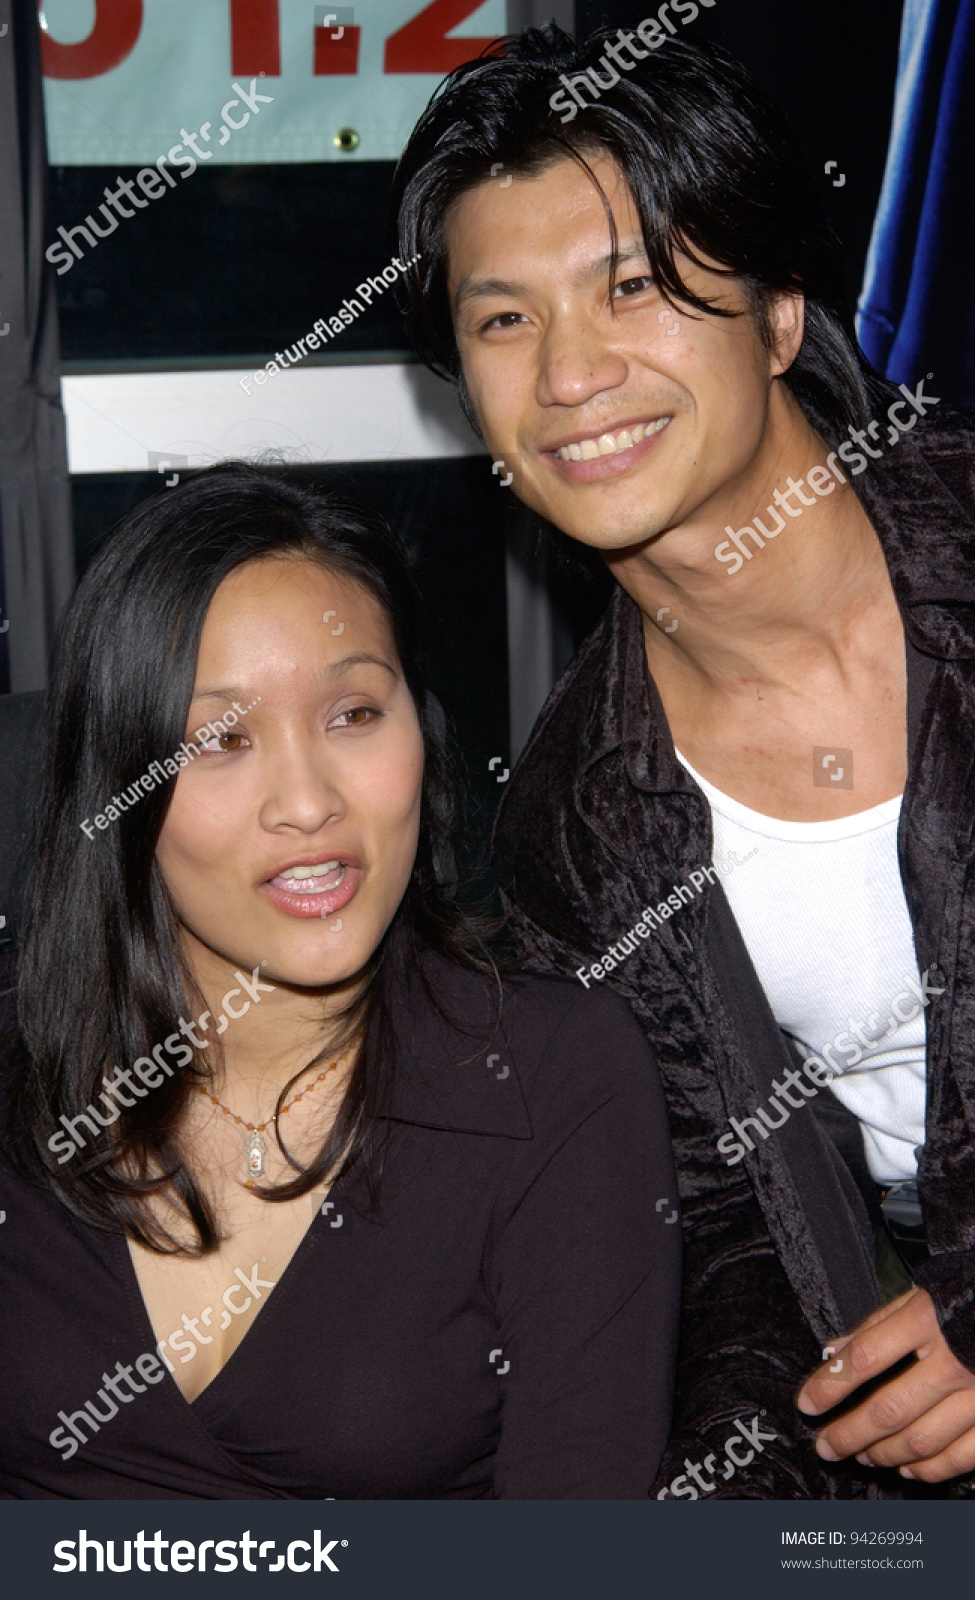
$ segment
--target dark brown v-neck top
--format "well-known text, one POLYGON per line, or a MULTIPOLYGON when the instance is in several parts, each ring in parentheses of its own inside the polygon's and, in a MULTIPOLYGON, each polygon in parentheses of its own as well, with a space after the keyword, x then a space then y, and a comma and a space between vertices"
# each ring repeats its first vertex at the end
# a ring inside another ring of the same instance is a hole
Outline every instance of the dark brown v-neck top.
POLYGON ((401 1053, 378 1209, 372 1208, 361 1164, 331 1190, 332 1207, 315 1221, 229 1362, 191 1405, 153 1354, 156 1343, 124 1240, 79 1221, 51 1194, 22 1180, 0 1156, 0 1465, 0 1495, 16 1498, 641 1498, 649 1492, 669 1423, 679 1289, 679 1223, 666 1117, 656 1071, 641 1032, 618 997, 549 978, 505 978, 500 1029, 495 985, 436 959, 429 964, 439 998, 457 1021, 445 1022, 414 981, 405 981, 394 1012, 401 1053))

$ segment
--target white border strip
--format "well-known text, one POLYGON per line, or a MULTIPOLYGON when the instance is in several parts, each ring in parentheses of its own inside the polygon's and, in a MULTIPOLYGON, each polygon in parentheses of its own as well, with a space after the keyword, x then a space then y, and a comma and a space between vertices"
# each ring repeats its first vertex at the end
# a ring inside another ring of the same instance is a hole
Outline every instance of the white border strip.
POLYGON ((67 424, 69 471, 74 474, 159 470, 204 466, 230 457, 308 463, 429 459, 484 454, 484 449, 464 420, 451 387, 415 363, 301 367, 271 377, 264 388, 248 397, 239 382, 240 370, 70 375, 62 378, 62 398, 67 424))

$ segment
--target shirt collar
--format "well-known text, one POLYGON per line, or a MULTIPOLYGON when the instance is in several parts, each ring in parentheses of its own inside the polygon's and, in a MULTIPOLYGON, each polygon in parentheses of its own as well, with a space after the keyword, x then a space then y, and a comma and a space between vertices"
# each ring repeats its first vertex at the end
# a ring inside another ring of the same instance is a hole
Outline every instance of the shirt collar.
POLYGON ((509 1004, 508 987, 428 952, 409 968, 399 967, 388 986, 387 1011, 396 1046, 396 1065, 388 1115, 396 1121, 445 1130, 523 1138, 532 1138, 533 1130, 522 1087, 524 1045, 514 1046, 506 1030, 501 996, 509 1004))

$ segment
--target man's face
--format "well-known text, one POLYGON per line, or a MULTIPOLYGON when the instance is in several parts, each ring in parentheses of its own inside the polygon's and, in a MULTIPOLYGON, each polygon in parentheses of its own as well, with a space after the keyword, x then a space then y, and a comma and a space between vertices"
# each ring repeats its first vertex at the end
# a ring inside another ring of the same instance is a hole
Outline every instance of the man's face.
POLYGON ((466 383, 493 457, 504 461, 520 497, 570 536, 607 552, 628 548, 688 520, 708 520, 708 502, 718 496, 723 504, 753 463, 766 428, 771 366, 738 281, 677 258, 683 280, 693 291, 743 315, 725 318, 671 309, 651 281, 636 208, 618 168, 606 156, 589 161, 613 209, 621 256, 615 283, 608 281, 609 230, 602 198, 578 163, 562 159, 535 177, 485 183, 462 196, 448 215, 449 291, 466 383))

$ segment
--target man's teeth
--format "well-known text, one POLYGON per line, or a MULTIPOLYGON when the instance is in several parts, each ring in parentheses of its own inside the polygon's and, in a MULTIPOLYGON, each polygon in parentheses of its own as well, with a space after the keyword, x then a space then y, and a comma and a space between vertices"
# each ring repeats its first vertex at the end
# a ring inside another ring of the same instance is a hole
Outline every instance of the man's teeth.
POLYGON ((344 877, 345 864, 339 861, 331 861, 319 864, 292 867, 285 869, 277 875, 279 879, 305 881, 330 875, 340 868, 344 877))
POLYGON ((652 435, 661 431, 670 422, 670 417, 663 417, 646 425, 638 425, 630 429, 624 429, 615 434, 607 433, 559 448, 557 453, 562 460, 580 461, 620 453, 633 447, 652 435))

